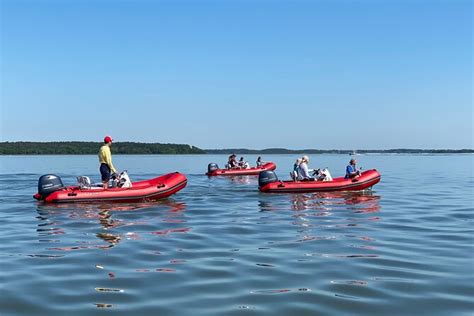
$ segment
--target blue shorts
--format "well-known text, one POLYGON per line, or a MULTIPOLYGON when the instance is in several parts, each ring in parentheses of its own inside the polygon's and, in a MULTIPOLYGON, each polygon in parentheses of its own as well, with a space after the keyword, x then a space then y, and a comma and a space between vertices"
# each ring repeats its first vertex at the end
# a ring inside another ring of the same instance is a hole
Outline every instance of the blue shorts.
POLYGON ((107 164, 103 163, 100 166, 100 170, 102 182, 107 182, 109 181, 111 176, 111 172, 110 168, 107 164))

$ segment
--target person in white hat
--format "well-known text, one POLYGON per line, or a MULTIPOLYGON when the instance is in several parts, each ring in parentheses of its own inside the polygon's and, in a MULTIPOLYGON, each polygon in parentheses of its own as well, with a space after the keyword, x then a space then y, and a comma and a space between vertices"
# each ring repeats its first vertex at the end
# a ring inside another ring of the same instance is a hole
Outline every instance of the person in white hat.
POLYGON ((313 181, 316 180, 312 177, 311 177, 309 173, 314 170, 308 168, 309 158, 307 155, 305 155, 301 158, 301 162, 299 166, 299 176, 301 177, 301 181, 313 181))

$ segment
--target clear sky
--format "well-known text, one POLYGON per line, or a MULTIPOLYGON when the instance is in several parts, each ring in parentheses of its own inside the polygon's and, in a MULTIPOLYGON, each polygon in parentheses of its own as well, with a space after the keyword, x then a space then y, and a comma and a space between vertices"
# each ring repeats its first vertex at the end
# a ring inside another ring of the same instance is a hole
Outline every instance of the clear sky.
POLYGON ((270 147, 334 149, 443 148, 473 148, 473 99, 472 26, 473 6, 471 0, 414 0, 236 1, 190 1, 36 0, 1 0, 1 141, 49 141, 64 140, 99 141, 108 133, 117 141, 188 143, 203 148, 266 148, 270 147))

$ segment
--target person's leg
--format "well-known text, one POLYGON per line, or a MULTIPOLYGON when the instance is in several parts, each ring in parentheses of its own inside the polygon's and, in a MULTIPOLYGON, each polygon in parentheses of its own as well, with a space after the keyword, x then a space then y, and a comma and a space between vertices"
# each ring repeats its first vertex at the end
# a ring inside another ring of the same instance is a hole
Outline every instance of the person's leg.
POLYGON ((100 169, 101 177, 103 185, 103 188, 106 189, 108 188, 108 184, 110 179, 110 168, 105 164, 101 164, 100 169))

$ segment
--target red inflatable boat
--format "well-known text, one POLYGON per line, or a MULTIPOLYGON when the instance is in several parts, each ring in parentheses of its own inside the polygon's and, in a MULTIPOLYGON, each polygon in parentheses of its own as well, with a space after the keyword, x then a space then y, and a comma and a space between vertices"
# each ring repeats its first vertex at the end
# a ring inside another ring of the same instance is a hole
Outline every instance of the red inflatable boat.
POLYGON ((255 167, 244 169, 219 169, 217 165, 212 163, 208 167, 208 171, 205 175, 212 176, 234 176, 253 175, 257 175, 263 171, 272 171, 276 169, 276 165, 272 162, 264 163, 261 167, 255 167))
POLYGON ((336 191, 357 191, 366 189, 371 187, 379 182, 381 178, 381 174, 374 169, 365 171, 358 177, 354 179, 346 179, 343 177, 335 178, 331 181, 279 181, 275 174, 272 172, 262 172, 259 176, 259 189, 261 192, 278 193, 298 193, 313 192, 336 191))
POLYGON ((165 198, 179 191, 185 187, 187 183, 186 177, 182 174, 176 172, 161 176, 148 180, 133 182, 131 187, 125 188, 110 188, 106 190, 100 187, 94 187, 82 188, 79 186, 64 186, 60 178, 54 175, 45 175, 40 178, 38 185, 39 192, 33 196, 34 198, 45 202, 58 203, 87 202, 142 202, 156 200, 165 198))

